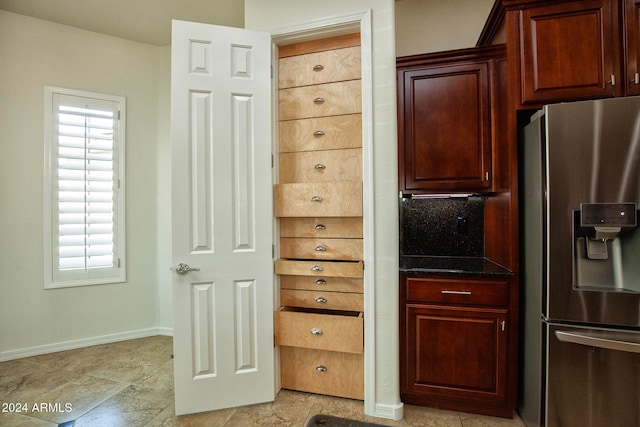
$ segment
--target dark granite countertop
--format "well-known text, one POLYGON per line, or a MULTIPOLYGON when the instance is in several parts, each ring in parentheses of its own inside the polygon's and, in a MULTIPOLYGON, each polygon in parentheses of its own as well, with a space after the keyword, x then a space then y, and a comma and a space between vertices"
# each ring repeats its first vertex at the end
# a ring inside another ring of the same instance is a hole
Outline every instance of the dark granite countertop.
POLYGON ((501 276, 512 277, 514 273, 484 257, 445 257, 433 256, 411 255, 400 255, 400 273, 409 274, 440 274, 470 276, 501 276))

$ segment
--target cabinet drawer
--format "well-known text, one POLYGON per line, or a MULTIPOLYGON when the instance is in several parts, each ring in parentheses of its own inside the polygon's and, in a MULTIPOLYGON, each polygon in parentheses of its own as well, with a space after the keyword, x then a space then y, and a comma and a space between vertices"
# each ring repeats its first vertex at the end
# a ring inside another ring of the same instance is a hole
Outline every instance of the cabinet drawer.
POLYGON ((348 80, 360 79, 361 59, 360 46, 355 47, 351 47, 282 58, 279 61, 279 88, 285 88, 318 84, 348 80))
POLYGON ((293 347, 281 346, 280 350, 281 380, 282 388, 362 400, 364 396, 364 362, 362 354, 334 352, 293 347))
POLYGON ((302 237, 315 238, 319 237, 328 238, 363 238, 363 223, 361 217, 335 217, 333 218, 282 218, 280 221, 280 237, 302 237))
POLYGON ((315 217, 320 216, 333 217, 346 216, 350 217, 357 216, 362 216, 362 183, 358 181, 347 181, 345 182, 317 183, 300 183, 276 184, 274 190, 276 217, 315 217))
POLYGON ((281 153, 288 152, 335 149, 356 148, 362 147, 362 114, 350 114, 346 115, 283 121, 279 123, 279 149, 281 153))
POLYGON ((311 151, 280 154, 279 183, 285 183, 331 182, 336 181, 362 181, 362 149, 358 148, 353 149, 333 150, 311 151))
POLYGON ((479 305, 505 306, 508 305, 508 285, 507 281, 495 280, 469 280, 418 278, 413 278, 409 277, 406 281, 406 297, 407 301, 414 301, 434 303, 445 303, 479 305))
POLYGON ((287 275, 282 275, 280 278, 280 289, 287 289, 310 290, 316 291, 360 293, 364 291, 362 278, 328 277, 330 276, 320 277, 287 275))
POLYGON ((358 261, 353 262, 327 261, 318 260, 314 261, 306 261, 278 259, 275 263, 275 273, 281 275, 294 275, 322 277, 363 278, 363 261, 358 261))
POLYGON ((289 120, 316 117, 358 113, 362 113, 361 90, 361 80, 356 80, 286 89, 280 89, 279 94, 279 120, 289 120))
POLYGON ((363 338, 363 314, 359 312, 317 311, 312 312, 293 307, 282 307, 276 312, 275 321, 275 330, 276 344, 281 345, 353 353, 363 353, 364 349, 363 338))
POLYGON ((362 239, 331 239, 297 238, 280 238, 280 255, 282 258, 303 259, 349 260, 359 260, 363 259, 363 243, 362 239))
POLYGON ((285 306, 300 307, 319 309, 339 310, 356 311, 360 312, 364 310, 364 303, 363 294, 359 293, 329 292, 301 290, 295 290, 281 289, 280 294, 281 300, 281 304, 285 306))

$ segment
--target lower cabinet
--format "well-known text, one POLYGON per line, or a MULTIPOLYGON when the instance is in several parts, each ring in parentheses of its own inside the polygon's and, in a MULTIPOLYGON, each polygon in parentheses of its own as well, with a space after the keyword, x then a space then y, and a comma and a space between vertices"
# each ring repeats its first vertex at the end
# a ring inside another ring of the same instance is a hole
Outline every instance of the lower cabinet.
POLYGON ((436 276, 423 276, 401 275, 401 331, 401 396, 404 403, 512 418, 515 405, 515 379, 510 350, 517 351, 512 328, 517 328, 516 321, 511 320, 509 280, 442 278, 436 276))

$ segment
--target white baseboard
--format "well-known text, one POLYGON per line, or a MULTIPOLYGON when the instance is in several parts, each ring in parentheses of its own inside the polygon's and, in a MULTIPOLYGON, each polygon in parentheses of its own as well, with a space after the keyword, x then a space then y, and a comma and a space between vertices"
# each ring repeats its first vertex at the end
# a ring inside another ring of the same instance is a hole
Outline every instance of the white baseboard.
POLYGON ((55 343, 8 351, 0 352, 0 362, 33 356, 97 345, 133 339, 159 335, 169 336, 173 336, 173 328, 158 327, 118 333, 55 343))
POLYGON ((371 415, 376 417, 390 419, 397 421, 401 420, 404 416, 403 403, 393 405, 379 404, 379 403, 375 405, 375 413, 371 415))

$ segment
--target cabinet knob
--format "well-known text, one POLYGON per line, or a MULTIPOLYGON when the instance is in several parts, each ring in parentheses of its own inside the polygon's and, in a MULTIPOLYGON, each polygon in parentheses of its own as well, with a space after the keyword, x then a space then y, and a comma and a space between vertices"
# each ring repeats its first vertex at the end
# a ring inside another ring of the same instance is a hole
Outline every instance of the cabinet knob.
POLYGON ((317 365, 316 368, 317 371, 322 372, 326 372, 327 370, 326 366, 322 365, 317 365))
POLYGON ((315 169, 326 169, 326 166, 323 164, 319 163, 314 166, 315 169))
POLYGON ((322 197, 317 196, 313 196, 311 199, 312 202, 322 202, 322 197))
POLYGON ((317 328, 312 328, 310 331, 311 334, 316 335, 322 335, 323 331, 321 329, 317 328))
POLYGON ((317 104, 321 104, 325 102, 324 98, 320 97, 316 97, 318 98, 315 98, 313 102, 317 104))
POLYGON ((320 285, 325 285, 327 283, 325 279, 317 279, 316 281, 315 279, 315 284, 320 285))
POLYGON ((313 67, 314 72, 315 71, 321 71, 325 68, 324 67, 322 64, 318 64, 313 67))
POLYGON ((318 130, 313 133, 314 136, 321 136, 325 135, 325 132, 321 130, 318 130))
POLYGON ((323 297, 318 297, 314 300, 318 303, 326 303, 327 301, 327 299, 323 297))
POLYGON ((317 230, 325 230, 326 228, 327 227, 323 224, 316 224, 314 228, 317 230))
POLYGON ((315 265, 311 267, 311 271, 323 271, 323 268, 321 266, 315 265))
POLYGON ((314 248, 316 252, 317 251, 326 251, 326 247, 322 246, 324 245, 319 245, 314 248))

